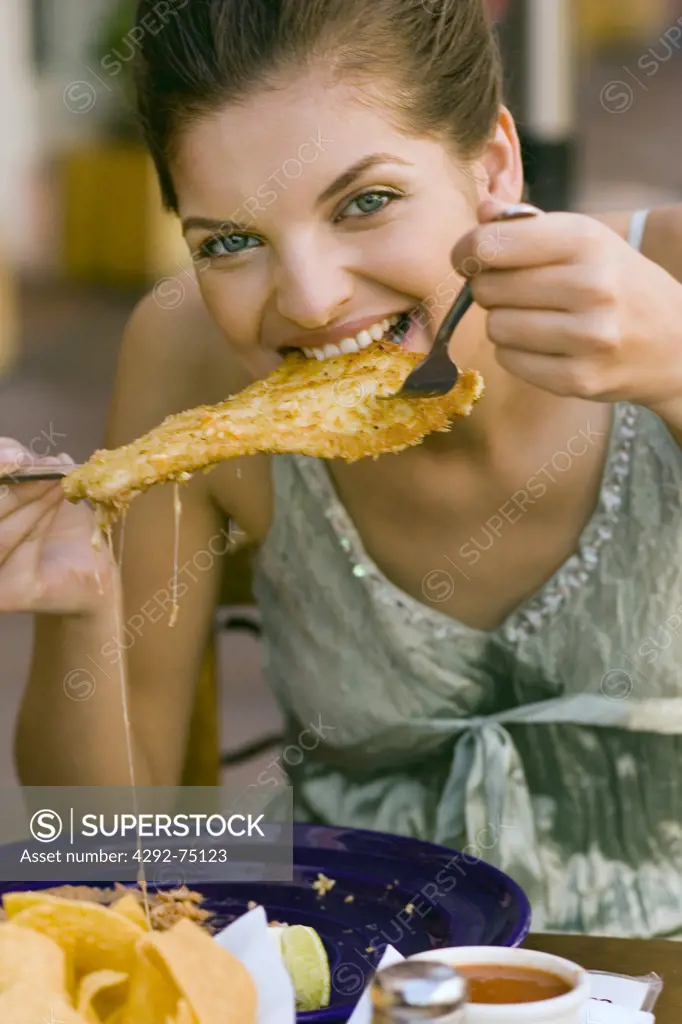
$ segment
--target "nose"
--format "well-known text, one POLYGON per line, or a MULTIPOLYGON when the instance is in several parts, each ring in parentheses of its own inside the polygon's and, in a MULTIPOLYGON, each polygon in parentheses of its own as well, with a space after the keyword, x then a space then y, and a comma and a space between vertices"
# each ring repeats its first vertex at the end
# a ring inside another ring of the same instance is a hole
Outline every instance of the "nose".
POLYGON ((333 245, 321 251, 321 247, 300 243, 281 255, 275 274, 276 303, 279 314, 304 329, 313 330, 323 328, 336 319, 345 304, 349 302, 353 293, 352 277, 344 266, 338 250, 333 245))

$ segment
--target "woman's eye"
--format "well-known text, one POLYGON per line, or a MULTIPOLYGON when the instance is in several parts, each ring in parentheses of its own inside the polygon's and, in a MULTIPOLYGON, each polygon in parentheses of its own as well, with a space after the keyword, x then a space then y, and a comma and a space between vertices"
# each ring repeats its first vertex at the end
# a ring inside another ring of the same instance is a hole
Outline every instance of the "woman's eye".
POLYGON ((241 234, 232 234, 228 235, 213 236, 202 244, 199 249, 200 256, 213 258, 233 255, 261 245, 260 240, 253 236, 241 234))
POLYGON ((366 216, 378 212, 383 209, 395 200, 401 198, 399 194, 388 191, 378 191, 369 191, 357 196, 348 203, 341 212, 343 216, 358 217, 366 216))

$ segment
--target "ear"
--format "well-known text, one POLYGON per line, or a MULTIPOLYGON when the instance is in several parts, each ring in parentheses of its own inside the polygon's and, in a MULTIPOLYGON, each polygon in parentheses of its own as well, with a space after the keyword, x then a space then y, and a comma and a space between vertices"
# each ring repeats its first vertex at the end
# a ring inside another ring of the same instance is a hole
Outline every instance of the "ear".
POLYGON ((476 182, 479 202, 490 198, 499 200, 506 205, 520 203, 524 192, 524 176, 520 144, 514 120, 508 109, 502 105, 493 135, 482 154, 476 161, 476 182))

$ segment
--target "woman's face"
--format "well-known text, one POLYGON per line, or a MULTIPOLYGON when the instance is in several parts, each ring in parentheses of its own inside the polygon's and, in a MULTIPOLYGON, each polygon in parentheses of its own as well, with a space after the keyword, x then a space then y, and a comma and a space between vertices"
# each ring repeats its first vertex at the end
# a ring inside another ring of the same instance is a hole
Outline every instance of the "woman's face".
MULTIPOLYGON (((495 140, 475 165, 463 166, 441 142, 408 136, 397 128, 395 115, 374 103, 363 103, 349 86, 327 83, 322 73, 310 73, 276 90, 259 92, 187 128, 180 139, 173 172, 186 239, 196 261, 197 280, 207 307, 242 363, 256 379, 276 369, 286 348, 302 348, 311 359, 353 351, 397 326, 399 336, 408 323, 402 316, 411 315, 401 342, 414 351, 428 352, 440 320, 462 285, 450 262, 450 251, 459 237, 476 224, 476 203, 490 193, 517 203, 522 187, 518 146, 511 119, 503 113, 495 140)), ((482 338, 482 320, 473 310, 457 332, 458 362, 465 363, 482 338)))

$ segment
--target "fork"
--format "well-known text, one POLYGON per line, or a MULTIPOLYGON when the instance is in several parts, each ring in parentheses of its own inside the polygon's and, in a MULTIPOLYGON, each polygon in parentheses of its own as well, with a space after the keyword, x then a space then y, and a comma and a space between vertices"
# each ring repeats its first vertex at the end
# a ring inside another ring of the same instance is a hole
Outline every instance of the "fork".
POLYGON ((29 482, 61 480, 79 466, 71 464, 60 466, 42 466, 38 464, 30 466, 19 467, 15 470, 5 471, 0 467, 0 484, 17 484, 29 482))
MULTIPOLYGON (((438 397, 449 393, 458 381, 459 371, 449 354, 448 343, 454 331, 474 301, 471 285, 467 282, 443 320, 437 332, 433 346, 429 354, 408 376, 398 392, 385 398, 410 397, 438 397)), ((528 204, 523 203, 510 206, 498 217, 494 218, 493 222, 530 218, 537 216, 540 210, 528 204)))

